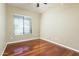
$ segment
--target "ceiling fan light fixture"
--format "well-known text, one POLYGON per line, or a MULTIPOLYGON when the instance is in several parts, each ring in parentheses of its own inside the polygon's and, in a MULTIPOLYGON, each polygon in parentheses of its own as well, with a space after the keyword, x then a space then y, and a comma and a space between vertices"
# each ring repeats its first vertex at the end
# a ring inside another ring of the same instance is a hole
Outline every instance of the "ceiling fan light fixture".
MULTIPOLYGON (((40 3, 37 3, 37 7, 40 7, 40 3)), ((42 3, 46 5, 48 3, 42 3)))

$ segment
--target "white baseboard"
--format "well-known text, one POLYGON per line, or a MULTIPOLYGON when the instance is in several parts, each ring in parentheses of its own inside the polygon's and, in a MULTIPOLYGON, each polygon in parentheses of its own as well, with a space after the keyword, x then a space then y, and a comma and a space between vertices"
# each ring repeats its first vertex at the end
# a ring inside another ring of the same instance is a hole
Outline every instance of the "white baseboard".
POLYGON ((2 57, 3 55, 3 54, 7 46, 7 42, 1 54, 2 57))
POLYGON ((27 41, 32 40, 36 40, 34 39, 27 39, 23 40, 15 41, 11 42, 7 42, 7 44, 15 43, 27 41))
POLYGON ((62 44, 57 43, 47 39, 42 39, 42 38, 40 39, 45 40, 58 45, 69 49, 74 51, 79 52, 79 50, 72 48, 62 44))

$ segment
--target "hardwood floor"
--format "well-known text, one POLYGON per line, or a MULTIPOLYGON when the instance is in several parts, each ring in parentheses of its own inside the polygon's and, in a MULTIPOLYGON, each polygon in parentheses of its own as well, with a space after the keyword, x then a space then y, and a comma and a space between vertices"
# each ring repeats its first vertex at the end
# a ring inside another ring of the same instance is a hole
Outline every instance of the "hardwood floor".
POLYGON ((35 39, 37 40, 32 40, 18 43, 8 44, 4 52, 3 56, 79 56, 79 52, 74 51, 60 46, 46 41, 39 39, 35 39))

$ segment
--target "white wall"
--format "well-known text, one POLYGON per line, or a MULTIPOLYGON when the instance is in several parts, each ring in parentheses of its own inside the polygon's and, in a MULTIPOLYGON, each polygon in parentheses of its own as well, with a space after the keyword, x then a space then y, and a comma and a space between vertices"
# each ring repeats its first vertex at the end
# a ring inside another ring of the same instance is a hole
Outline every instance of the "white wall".
POLYGON ((5 17, 5 5, 0 3, 0 56, 2 54, 6 45, 5 32, 5 27, 6 29, 5 24, 5 20, 6 22, 5 17))
POLYGON ((29 39, 27 38, 32 39, 39 39, 40 35, 40 14, 33 12, 32 12, 28 10, 15 7, 11 6, 7 6, 7 11, 6 9, 7 13, 7 41, 10 42, 22 40, 29 39), (18 14, 26 16, 30 16, 32 19, 32 34, 24 35, 19 35, 15 36, 14 34, 13 23, 13 16, 14 14, 18 14))
POLYGON ((60 43, 62 44, 76 49, 79 50, 79 4, 64 4, 61 6, 57 6, 56 8, 52 8, 48 11, 42 14, 41 25, 41 35, 40 33, 41 38, 50 40, 55 42, 60 43))

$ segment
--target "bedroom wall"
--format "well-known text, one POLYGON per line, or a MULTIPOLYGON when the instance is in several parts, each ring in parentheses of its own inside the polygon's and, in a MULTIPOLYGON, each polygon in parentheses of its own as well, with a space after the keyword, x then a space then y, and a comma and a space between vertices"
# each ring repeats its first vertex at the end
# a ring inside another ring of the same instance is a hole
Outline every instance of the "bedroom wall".
POLYGON ((41 23, 41 27, 40 30, 41 28, 41 33, 40 34, 41 38, 51 40, 51 41, 59 43, 70 47, 75 49, 79 50, 79 4, 62 4, 54 8, 49 9, 48 11, 42 14, 41 23))
POLYGON ((6 38, 5 34, 6 36, 5 30, 6 28, 5 23, 6 25, 6 21, 5 18, 6 20, 5 15, 5 5, 1 3, 0 4, 0 56, 2 54, 4 50, 6 45, 6 41, 5 36, 6 38))
POLYGON ((34 12, 28 11, 30 10, 23 9, 16 7, 11 6, 7 6, 7 38, 8 42, 12 42, 22 40, 29 39, 27 38, 32 39, 39 39, 40 35, 40 14, 34 12), (31 16, 32 20, 32 34, 24 35, 18 35, 16 36, 12 33, 14 33, 13 26, 13 16, 14 14, 18 14, 27 16, 31 16))

